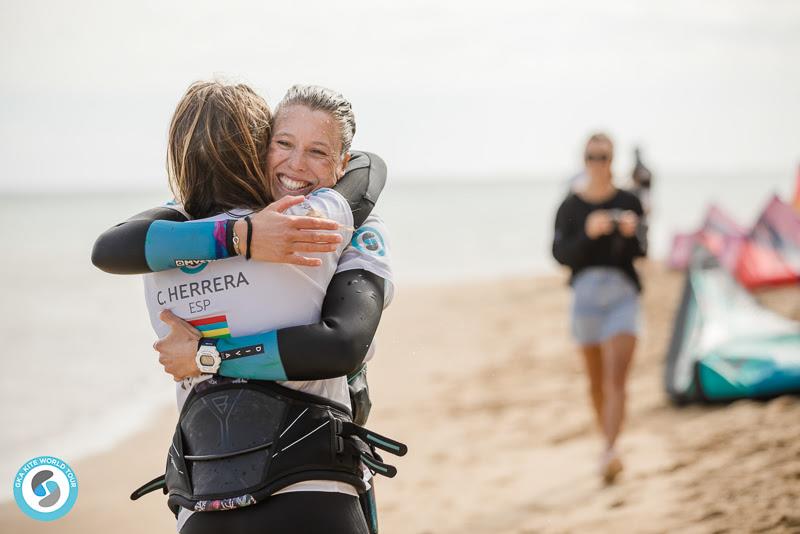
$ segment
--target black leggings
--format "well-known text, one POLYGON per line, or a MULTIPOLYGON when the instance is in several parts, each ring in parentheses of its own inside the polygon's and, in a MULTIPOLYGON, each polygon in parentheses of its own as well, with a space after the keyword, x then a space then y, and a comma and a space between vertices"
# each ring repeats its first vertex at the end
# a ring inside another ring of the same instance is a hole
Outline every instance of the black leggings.
POLYGON ((343 493, 327 492, 298 491, 275 495, 261 503, 233 510, 195 513, 188 519, 179 534, 269 534, 273 533, 288 534, 313 534, 317 533, 334 534, 368 534, 368 528, 358 498, 343 493))

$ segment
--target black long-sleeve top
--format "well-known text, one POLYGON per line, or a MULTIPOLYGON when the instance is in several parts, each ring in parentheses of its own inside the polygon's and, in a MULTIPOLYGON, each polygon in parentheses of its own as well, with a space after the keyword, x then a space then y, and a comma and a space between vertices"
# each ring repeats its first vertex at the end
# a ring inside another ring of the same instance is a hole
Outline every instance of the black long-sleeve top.
POLYGON ((624 190, 617 190, 616 195, 599 204, 590 203, 573 193, 569 194, 557 211, 552 251, 554 258, 560 263, 571 268, 570 285, 578 273, 591 266, 606 266, 618 268, 626 274, 641 292, 641 282, 633 264, 634 258, 647 255, 646 233, 638 230, 633 237, 624 237, 616 230, 610 234, 591 239, 585 234, 585 222, 590 213, 596 210, 629 210, 634 212, 640 217, 644 216, 642 206, 636 195, 624 190))

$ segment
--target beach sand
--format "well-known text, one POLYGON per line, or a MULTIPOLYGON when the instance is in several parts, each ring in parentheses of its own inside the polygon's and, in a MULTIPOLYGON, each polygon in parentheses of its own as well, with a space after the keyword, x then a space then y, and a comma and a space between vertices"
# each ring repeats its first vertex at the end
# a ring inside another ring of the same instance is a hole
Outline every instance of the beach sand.
MULTIPOLYGON (((376 481, 382 533, 659 532, 800 532, 800 400, 786 397, 763 403, 743 401, 728 406, 673 408, 665 397, 662 384, 663 361, 682 282, 681 276, 650 263, 643 266, 645 326, 630 379, 628 420, 620 444, 626 468, 616 485, 603 488, 595 471, 602 444, 591 416, 580 358, 568 335, 569 292, 563 276, 509 279, 436 288, 403 288, 381 323, 376 360, 370 366, 370 383, 374 405, 369 427, 406 442, 411 450, 405 458, 386 457, 400 469, 397 478, 376 481)), ((48 525, 27 519, 11 502, 0 506, 0 533, 174 532, 174 521, 160 492, 131 503, 127 497, 133 489, 163 471, 166 448, 174 428, 175 408, 165 408, 146 431, 133 436, 111 451, 73 463, 81 485, 77 504, 68 516, 48 525)))

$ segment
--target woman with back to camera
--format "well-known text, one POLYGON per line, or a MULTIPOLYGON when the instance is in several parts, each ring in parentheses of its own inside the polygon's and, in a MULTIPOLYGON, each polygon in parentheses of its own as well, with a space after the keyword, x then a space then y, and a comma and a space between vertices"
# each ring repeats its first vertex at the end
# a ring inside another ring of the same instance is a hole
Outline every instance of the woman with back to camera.
MULTIPOLYGON (((268 425, 236 430, 260 448, 246 453, 195 453, 186 451, 220 444, 204 442, 215 426, 197 428, 203 418, 182 419, 170 454, 166 482, 171 504, 180 503, 179 531, 187 533, 216 532, 367 532, 367 527, 359 505, 358 490, 364 490, 358 463, 352 466, 349 432, 359 430, 347 423, 347 374, 360 364, 371 345, 385 297, 391 296, 391 272, 384 240, 379 250, 365 258, 357 240, 343 253, 347 240, 300 246, 296 252, 313 254, 300 266, 247 260, 226 253, 231 247, 247 258, 257 241, 243 216, 291 193, 306 194, 305 202, 290 209, 289 222, 315 223, 302 215, 324 216, 349 237, 355 216, 345 197, 327 188, 343 181, 355 125, 349 103, 338 93, 312 85, 291 88, 272 119, 266 103, 245 86, 227 86, 212 82, 192 85, 176 111, 170 133, 170 173, 182 210, 192 218, 208 217, 196 222, 158 221, 173 216, 156 209, 112 229, 97 241, 94 258, 96 265, 113 272, 161 271, 147 276, 145 296, 155 330, 172 348, 165 368, 178 382, 178 408, 200 406, 194 399, 220 388, 253 391, 241 378, 277 381, 305 396, 278 389, 283 397, 307 402, 309 393, 338 418, 313 427, 314 407, 300 411, 263 436, 247 436, 251 428, 263 432, 268 425), (336 465, 325 455, 315 459, 307 445, 322 436, 318 445, 336 444, 336 465), (244 483, 262 494, 233 489, 240 475, 250 477, 262 472, 266 478, 244 483), (215 357, 208 369, 200 367, 200 352, 215 357), (275 465, 292 474, 270 479, 275 465), (205 336, 198 352, 199 332, 178 317, 191 321, 205 336), (240 463, 214 467, 215 461, 240 463), (342 437, 330 441, 328 432, 342 437), (200 262, 186 264, 187 257, 200 262)), ((203 403, 241 416, 242 403, 207 403, 203 403)), ((381 223, 372 215, 366 220, 373 235, 380 235, 381 223)), ((157 479, 134 492, 139 496, 164 484, 157 479)), ((281 260, 298 264, 298 256, 281 260)))
POLYGON ((596 418, 604 437, 605 445, 600 462, 600 473, 606 483, 612 483, 623 467, 616 446, 625 414, 627 376, 632 361, 639 328, 641 282, 633 264, 634 259, 646 255, 646 240, 638 225, 643 214, 641 203, 634 194, 615 187, 612 174, 613 144, 608 135, 597 133, 590 137, 585 146, 584 159, 588 180, 584 189, 568 195, 557 210, 553 247, 555 260, 571 269, 570 284, 574 290, 571 317, 572 334, 580 346, 588 374, 591 398, 596 418))

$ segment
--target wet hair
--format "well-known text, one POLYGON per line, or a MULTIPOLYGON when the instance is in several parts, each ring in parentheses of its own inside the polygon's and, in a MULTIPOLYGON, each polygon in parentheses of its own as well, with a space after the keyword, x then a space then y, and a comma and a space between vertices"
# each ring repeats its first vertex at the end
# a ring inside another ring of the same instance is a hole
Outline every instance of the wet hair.
POLYGON ((266 158, 271 128, 272 115, 266 102, 245 84, 227 84, 216 81, 193 82, 179 102, 171 121, 168 139, 167 170, 170 187, 176 198, 193 218, 203 218, 235 208, 260 209, 271 202, 266 173, 266 158))
POLYGON ((610 137, 606 133, 602 132, 594 132, 588 139, 585 146, 584 154, 588 153, 588 148, 590 144, 597 143, 604 143, 609 145, 610 149, 610 155, 613 159, 614 144, 610 137))
POLYGON ((339 127, 341 144, 341 156, 349 152, 356 129, 355 117, 350 102, 337 92, 322 86, 297 84, 291 87, 276 108, 275 117, 279 117, 282 109, 294 105, 302 105, 314 111, 323 111, 331 115, 336 121, 339 127))

